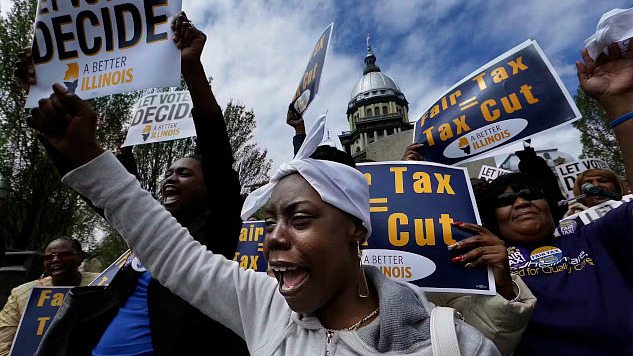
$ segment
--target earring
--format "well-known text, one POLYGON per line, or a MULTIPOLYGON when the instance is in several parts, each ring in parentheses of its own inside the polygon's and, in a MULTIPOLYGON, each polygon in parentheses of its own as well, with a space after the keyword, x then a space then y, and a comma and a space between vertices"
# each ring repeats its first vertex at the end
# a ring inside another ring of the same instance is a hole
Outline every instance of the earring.
POLYGON ((359 292, 359 297, 364 298, 368 297, 369 295, 368 285, 366 280, 365 273, 363 268, 362 253, 360 249, 360 243, 361 242, 357 241, 357 248, 359 260, 360 275, 358 288, 359 286, 358 294, 359 292))

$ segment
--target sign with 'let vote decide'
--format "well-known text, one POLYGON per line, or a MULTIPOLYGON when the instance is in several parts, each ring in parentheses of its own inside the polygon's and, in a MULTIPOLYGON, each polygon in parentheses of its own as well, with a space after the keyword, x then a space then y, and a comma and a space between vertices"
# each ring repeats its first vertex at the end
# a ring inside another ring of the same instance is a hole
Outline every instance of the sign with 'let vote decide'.
POLYGON ((34 27, 32 50, 37 80, 37 84, 31 86, 26 106, 35 107, 39 99, 50 97, 52 84, 57 83, 65 85, 69 91, 85 99, 153 87, 177 86, 180 82, 180 52, 171 40, 170 19, 181 10, 183 0, 39 0, 34 27))

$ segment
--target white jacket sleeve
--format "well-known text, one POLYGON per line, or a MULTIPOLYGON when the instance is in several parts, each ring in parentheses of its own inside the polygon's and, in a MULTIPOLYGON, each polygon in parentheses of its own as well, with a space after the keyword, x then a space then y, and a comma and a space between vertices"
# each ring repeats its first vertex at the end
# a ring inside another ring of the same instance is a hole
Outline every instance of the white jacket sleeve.
MULTIPOLYGON (((290 322, 290 310, 282 296, 276 292, 277 282, 265 274, 243 269, 235 262, 214 254, 192 238, 186 230, 146 191, 141 188, 137 180, 129 174, 110 152, 106 152, 88 163, 70 172, 63 178, 63 182, 91 200, 95 206, 102 208, 108 221, 128 243, 150 274, 163 285, 201 311, 245 338, 251 351, 261 346, 269 335, 290 322)), ((219 236, 216 238, 237 238, 237 236, 219 236)))
POLYGON ((443 293, 426 293, 427 299, 436 305, 441 306, 452 307, 462 314, 465 321, 479 331, 496 345, 502 355, 510 355, 517 346, 533 312, 536 302, 536 298, 519 276, 512 275, 513 280, 519 288, 519 295, 513 300, 507 300, 498 294, 494 296, 467 294, 443 293))

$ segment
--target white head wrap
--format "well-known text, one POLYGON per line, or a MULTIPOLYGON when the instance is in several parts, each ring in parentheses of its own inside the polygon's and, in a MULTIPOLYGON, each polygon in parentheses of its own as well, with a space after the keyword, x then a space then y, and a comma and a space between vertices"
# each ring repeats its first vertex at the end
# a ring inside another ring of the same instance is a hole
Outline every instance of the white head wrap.
POLYGON ((371 234, 371 228, 369 206, 369 189, 365 176, 353 167, 331 161, 311 159, 309 157, 316 149, 322 141, 325 129, 325 114, 319 118, 311 129, 303 144, 293 160, 282 164, 274 174, 269 183, 252 192, 245 200, 241 213, 241 219, 246 220, 268 201, 276 184, 283 178, 297 171, 317 192, 322 200, 360 219, 367 230, 366 238, 371 234))

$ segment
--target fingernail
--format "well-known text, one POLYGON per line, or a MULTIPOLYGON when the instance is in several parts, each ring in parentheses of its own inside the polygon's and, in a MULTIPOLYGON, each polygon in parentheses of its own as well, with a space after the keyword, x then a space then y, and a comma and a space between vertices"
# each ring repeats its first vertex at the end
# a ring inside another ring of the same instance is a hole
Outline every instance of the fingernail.
POLYGON ((448 246, 447 245, 448 250, 452 250, 458 248, 459 246, 459 242, 456 243, 448 246))
POLYGON ((459 255, 461 256, 457 256, 451 259, 451 262, 454 263, 461 262, 463 260, 463 256, 459 255))
POLYGON ((473 264, 469 262, 470 263, 467 263, 463 266, 466 268, 470 268, 474 265, 473 264))
POLYGON ((461 226, 465 223, 461 222, 453 222, 452 225, 457 226, 461 226))

